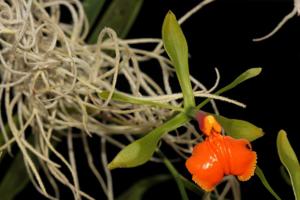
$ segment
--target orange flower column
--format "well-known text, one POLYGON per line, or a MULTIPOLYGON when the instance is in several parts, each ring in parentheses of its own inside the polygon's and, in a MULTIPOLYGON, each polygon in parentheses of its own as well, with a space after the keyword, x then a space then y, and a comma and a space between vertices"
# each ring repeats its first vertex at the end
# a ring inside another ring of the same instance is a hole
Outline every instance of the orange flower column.
POLYGON ((251 150, 251 145, 246 139, 235 139, 229 136, 223 136, 221 133, 221 126, 212 115, 208 115, 202 111, 198 112, 196 117, 201 131, 207 136, 204 141, 196 145, 193 150, 191 157, 187 159, 186 164, 187 169, 192 175, 195 182, 206 191, 211 191, 222 180, 225 175, 236 175, 240 181, 247 181, 254 173, 256 165, 256 159, 257 157, 255 152, 251 150))

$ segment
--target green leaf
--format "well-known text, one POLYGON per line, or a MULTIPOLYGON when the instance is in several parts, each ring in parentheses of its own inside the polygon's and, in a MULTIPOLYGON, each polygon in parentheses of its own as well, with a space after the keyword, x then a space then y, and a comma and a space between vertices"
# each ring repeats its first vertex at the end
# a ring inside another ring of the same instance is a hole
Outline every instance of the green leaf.
POLYGON ((300 167, 299 162, 295 153, 288 140, 286 132, 284 130, 280 130, 277 137, 277 148, 279 156, 280 159, 282 163, 287 170, 289 174, 291 181, 295 197, 296 200, 300 200, 300 167))
MULTIPOLYGON (((5 171, 5 175, 4 176, 0 181, 0 192, 1 200, 11 200, 19 194, 30 182, 30 180, 28 174, 21 151, 18 151, 13 158, 11 164, 10 162, 9 168, 5 171)), ((36 157, 32 157, 32 161, 38 170, 40 168, 40 164, 37 159, 36 157)), ((34 135, 31 134, 27 139, 28 142, 32 144, 34 140, 34 135)), ((53 143, 54 146, 58 144, 57 142, 53 143)), ((16 116, 14 120, 17 120, 16 116)))
POLYGON ((163 161, 166 166, 172 175, 175 180, 179 190, 181 197, 182 200, 188 200, 188 196, 185 190, 185 188, 181 178, 181 176, 169 160, 164 156, 163 157, 163 161))
POLYGON ((152 187, 163 182, 167 181, 171 179, 171 175, 161 174, 159 175, 154 175, 156 176, 146 178, 137 182, 133 185, 126 191, 117 198, 115 199, 118 200, 142 200, 143 198, 144 193, 146 192, 152 187))
POLYGON ((238 138, 236 139, 242 138, 246 139, 250 141, 253 141, 263 136, 264 134, 263 130, 261 128, 257 127, 251 123, 243 120, 235 119, 231 119, 218 115, 214 115, 225 131, 226 134, 234 138, 238 138))
POLYGON ((105 27, 109 27, 115 30, 119 37, 124 38, 127 34, 132 26, 138 14, 143 3, 143 0, 114 0, 109 6, 107 10, 105 12, 100 22, 95 29, 91 35, 88 39, 88 43, 93 43, 97 41, 98 36, 101 30, 105 27))
POLYGON ((273 195, 275 199, 280 200, 282 199, 275 193, 275 192, 269 184, 267 180, 264 175, 263 171, 257 166, 256 167, 255 174, 257 175, 267 190, 273 195))
POLYGON ((162 37, 165 49, 173 64, 175 68, 178 80, 183 94, 184 102, 184 108, 195 107, 195 102, 192 88, 190 79, 188 60, 188 48, 186 40, 184 35, 178 23, 174 14, 170 10, 165 17, 162 28, 162 37))
MULTIPOLYGON (((23 158, 21 152, 18 152, 16 156, 13 159, 13 160, 8 169, 5 173, 5 175, 2 179, 0 183, 0 188, 1 200, 11 200, 26 187, 30 180, 27 173, 23 158)), ((33 159, 34 163, 38 164, 36 159, 33 159)))
POLYGON ((135 141, 124 148, 123 148, 109 164, 108 167, 109 169, 122 168, 126 168, 135 167, 143 164, 149 160, 152 156, 156 149, 158 143, 161 137, 166 133, 170 131, 174 130, 182 125, 188 121, 189 119, 184 113, 180 113, 168 121, 153 130, 145 136, 135 141))
MULTIPOLYGON (((243 82, 247 80, 255 77, 260 74, 262 69, 260 68, 253 68, 249 69, 236 78, 234 81, 222 88, 215 93, 215 95, 219 95, 229 90, 230 90, 243 82)), ((200 109, 210 101, 210 98, 209 98, 205 100, 196 107, 198 111, 200 109)))
POLYGON ((106 0, 84 0, 82 4, 86 14, 87 18, 89 22, 90 28, 91 29, 95 23, 96 20, 101 11, 106 0))
MULTIPOLYGON (((146 105, 158 107, 163 108, 170 109, 178 111, 182 111, 183 109, 179 107, 173 106, 169 104, 165 103, 160 103, 160 102, 143 99, 139 97, 137 97, 120 92, 114 92, 114 93, 112 96, 112 100, 128 103, 133 104, 142 105, 146 105)), ((110 92, 106 91, 104 91, 99 94, 100 98, 107 99, 109 95, 110 92)))

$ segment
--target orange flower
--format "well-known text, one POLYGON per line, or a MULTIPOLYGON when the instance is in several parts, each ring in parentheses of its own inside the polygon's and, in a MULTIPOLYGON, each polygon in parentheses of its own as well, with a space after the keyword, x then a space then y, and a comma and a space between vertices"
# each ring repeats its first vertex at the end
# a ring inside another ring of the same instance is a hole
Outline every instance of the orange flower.
POLYGON ((202 111, 198 111, 196 115, 196 118, 198 122, 200 130, 207 136, 210 136, 212 134, 220 134, 222 130, 222 128, 221 126, 212 115, 208 115, 204 112, 202 111))
POLYGON ((247 181, 254 173, 256 165, 256 154, 253 150, 252 152, 250 143, 244 139, 235 139, 229 136, 225 136, 221 135, 221 127, 212 115, 207 115, 202 112, 197 113, 197 118, 200 128, 207 137, 204 141, 196 145, 193 150, 192 155, 186 162, 186 167, 192 175, 195 182, 202 188, 207 191, 211 191, 223 178, 226 175, 236 175, 240 181, 247 181))

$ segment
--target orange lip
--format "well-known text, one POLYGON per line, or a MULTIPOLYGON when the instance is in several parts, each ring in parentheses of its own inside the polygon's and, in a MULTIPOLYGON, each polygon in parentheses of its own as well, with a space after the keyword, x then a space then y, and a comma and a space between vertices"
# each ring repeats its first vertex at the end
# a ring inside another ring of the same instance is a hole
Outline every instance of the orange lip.
POLYGON ((256 159, 257 157, 255 152, 251 150, 250 143, 244 139, 235 139, 229 136, 225 136, 221 135, 221 127, 212 115, 202 115, 203 113, 200 114, 203 116, 197 116, 200 128, 204 133, 207 136, 205 140, 194 147, 191 157, 187 159, 186 164, 187 169, 192 175, 195 182, 202 188, 207 191, 211 191, 223 178, 226 175, 236 175, 240 181, 247 181, 254 173, 256 165, 256 159))

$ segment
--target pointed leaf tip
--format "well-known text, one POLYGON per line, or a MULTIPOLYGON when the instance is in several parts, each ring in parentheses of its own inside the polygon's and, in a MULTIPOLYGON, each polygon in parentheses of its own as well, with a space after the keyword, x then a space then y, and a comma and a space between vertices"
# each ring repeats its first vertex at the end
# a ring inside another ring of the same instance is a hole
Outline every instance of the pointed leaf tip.
POLYGON ((162 29, 162 38, 164 45, 164 47, 172 63, 175 68, 177 77, 183 94, 184 102, 184 107, 186 108, 195 106, 195 102, 192 88, 190 78, 188 60, 188 47, 186 39, 180 26, 177 20, 175 15, 170 11, 166 14, 163 24, 162 29))
POLYGON ((285 131, 284 130, 280 130, 277 137, 277 148, 279 157, 282 163, 287 170, 290 177, 295 197, 296 200, 300 200, 300 165, 296 155, 287 137, 287 135, 285 131))
MULTIPOLYGON (((262 69, 263 68, 250 68, 241 74, 235 79, 230 83, 224 87, 220 89, 214 94, 219 95, 223 93, 232 89, 240 84, 245 81, 249 79, 253 78, 257 76, 261 73, 262 69)), ((200 109, 207 104, 210 100, 209 98, 208 98, 198 105, 197 105, 196 109, 200 109)))
POLYGON ((264 133, 262 129, 247 121, 236 119, 232 119, 228 118, 218 115, 214 115, 218 121, 222 126, 227 134, 235 138, 243 138, 249 140, 250 142, 255 140, 263 136, 265 134, 264 133))
POLYGON ((114 162, 110 162, 107 166, 109 170, 112 170, 116 168, 113 163, 114 162))
POLYGON ((174 130, 182 125, 188 121, 189 119, 184 113, 180 113, 172 118, 168 121, 153 130, 145 136, 135 141, 124 148, 123 148, 109 164, 108 167, 109 169, 122 168, 126 168, 135 167, 143 164, 147 162, 151 158, 155 151, 158 143, 161 137, 166 133, 170 131, 174 130))
POLYGON ((149 160, 152 156, 156 148, 159 138, 155 138, 148 134, 148 135, 137 140, 127 146, 120 151, 112 161, 108 164, 108 168, 111 170, 117 168, 126 168, 135 167, 143 164, 149 160))

